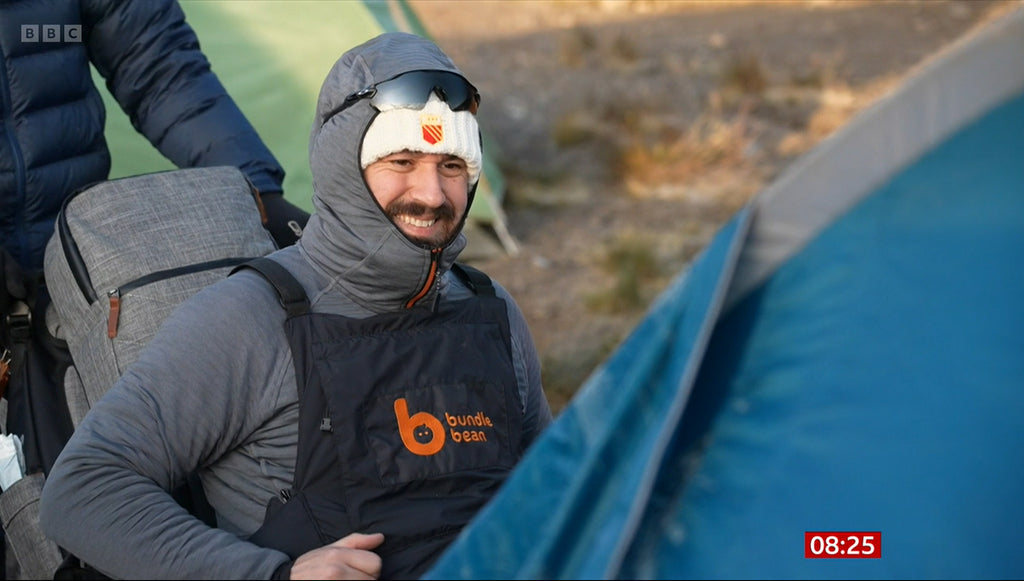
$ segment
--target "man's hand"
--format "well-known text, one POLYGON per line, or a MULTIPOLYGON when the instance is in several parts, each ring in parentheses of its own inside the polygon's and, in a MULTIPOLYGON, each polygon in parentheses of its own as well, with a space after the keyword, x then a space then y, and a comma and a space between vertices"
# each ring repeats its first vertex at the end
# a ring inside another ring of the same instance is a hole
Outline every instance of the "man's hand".
POLYGON ((381 573, 382 563, 380 556, 371 551, 383 543, 385 537, 380 533, 367 534, 353 533, 333 543, 306 553, 299 557, 292 566, 290 579, 321 579, 325 580, 344 579, 378 579, 381 573))

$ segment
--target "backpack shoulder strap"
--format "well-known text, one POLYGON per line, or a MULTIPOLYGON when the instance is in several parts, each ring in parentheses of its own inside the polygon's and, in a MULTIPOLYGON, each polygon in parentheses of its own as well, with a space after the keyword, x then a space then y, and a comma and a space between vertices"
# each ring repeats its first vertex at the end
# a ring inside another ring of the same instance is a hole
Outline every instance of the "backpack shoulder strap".
POLYGON ((469 289, 479 296, 496 296, 494 287, 489 276, 483 272, 475 268, 468 265, 456 262, 452 265, 451 270, 469 289))
MULTIPOLYGON (((275 261, 265 257, 259 257, 242 264, 232 270, 232 274, 244 268, 250 268, 256 271, 271 283, 278 295, 280 302, 290 317, 295 316, 309 312, 309 301, 303 288, 289 271, 275 261)), ((489 276, 480 270, 465 264, 453 263, 451 270, 471 291, 480 296, 496 296, 495 290, 489 276)))
POLYGON ((289 318, 307 313, 310 309, 310 304, 304 289, 301 285, 289 271, 277 262, 265 257, 260 257, 243 263, 231 270, 231 275, 244 268, 251 268, 268 280, 274 288, 278 296, 280 304, 284 307, 289 318))

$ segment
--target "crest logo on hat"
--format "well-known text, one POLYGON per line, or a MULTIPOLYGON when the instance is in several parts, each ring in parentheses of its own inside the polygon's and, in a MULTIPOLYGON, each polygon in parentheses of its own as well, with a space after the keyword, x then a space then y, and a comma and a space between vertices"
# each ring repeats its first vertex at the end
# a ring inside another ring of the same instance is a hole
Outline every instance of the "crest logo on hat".
POLYGON ((435 145, 443 140, 444 136, 443 128, 440 115, 432 114, 425 114, 420 117, 423 140, 432 145, 435 145))

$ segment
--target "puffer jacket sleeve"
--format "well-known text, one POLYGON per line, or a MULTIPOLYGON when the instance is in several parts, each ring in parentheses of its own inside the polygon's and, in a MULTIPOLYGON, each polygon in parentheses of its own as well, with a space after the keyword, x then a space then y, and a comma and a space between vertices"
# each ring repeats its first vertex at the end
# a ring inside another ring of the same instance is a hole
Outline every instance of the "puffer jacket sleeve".
POLYGON ((183 11, 175 0, 82 0, 83 35, 93 64, 105 79, 107 87, 129 117, 134 127, 177 167, 228 165, 239 167, 262 193, 281 192, 285 172, 213 72, 194 31, 186 22, 183 11))

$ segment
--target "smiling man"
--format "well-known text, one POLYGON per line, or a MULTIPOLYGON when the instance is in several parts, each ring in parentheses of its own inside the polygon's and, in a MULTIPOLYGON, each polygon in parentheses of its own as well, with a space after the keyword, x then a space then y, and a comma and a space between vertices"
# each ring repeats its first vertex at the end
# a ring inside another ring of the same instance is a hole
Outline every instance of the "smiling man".
POLYGON ((309 144, 314 211, 298 243, 269 255, 267 262, 244 269, 196 294, 170 317, 133 366, 82 421, 47 480, 41 504, 42 527, 60 545, 105 574, 122 578, 416 578, 423 573, 498 489, 529 446, 551 421, 535 347, 521 311, 501 285, 455 261, 468 242, 462 231, 481 172, 481 139, 475 116, 480 100, 477 91, 434 43, 414 35, 390 32, 346 52, 329 72, 320 93, 309 144), (178 506, 168 492, 196 470, 218 519, 213 529, 178 506), (287 311, 267 269, 298 285, 307 302, 287 311))
POLYGON ((384 211, 407 237, 425 246, 434 247, 442 246, 459 232, 459 217, 464 215, 467 207, 469 176, 466 162, 456 156, 405 152, 384 157, 371 163, 365 170, 367 184, 384 211))
MULTIPOLYGON (((410 239, 427 247, 440 247, 452 241, 460 230, 469 206, 470 187, 475 188, 481 174, 482 158, 479 130, 475 118, 479 96, 475 89, 459 76, 443 73, 432 79, 423 70, 411 74, 416 81, 441 88, 431 93, 421 109, 400 108, 377 93, 370 99, 381 110, 367 130, 360 153, 360 161, 368 187, 386 214, 410 239), (458 99, 453 109, 441 97, 451 100, 458 99)), ((411 95, 394 95, 390 98, 399 102, 413 100, 411 95)), ((405 82, 404 75, 380 85, 405 82)))

